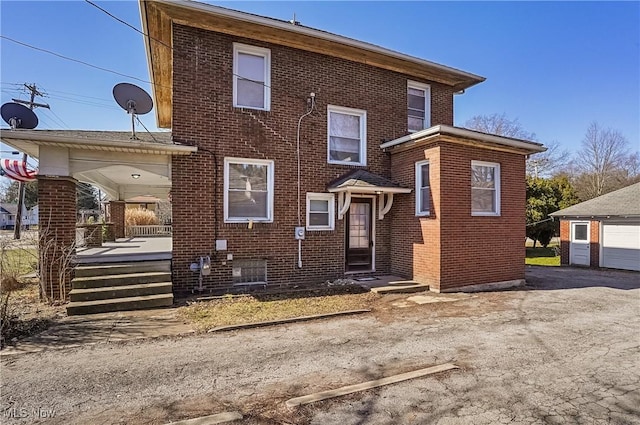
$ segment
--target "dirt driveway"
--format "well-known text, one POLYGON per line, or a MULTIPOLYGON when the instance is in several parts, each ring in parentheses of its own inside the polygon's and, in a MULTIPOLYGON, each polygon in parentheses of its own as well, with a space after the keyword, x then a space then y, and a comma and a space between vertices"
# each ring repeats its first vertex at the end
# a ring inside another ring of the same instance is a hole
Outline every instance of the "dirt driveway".
POLYGON ((407 296, 386 296, 373 314, 216 334, 89 346, 2 358, 2 423, 106 424, 156 424, 229 410, 242 411, 245 424, 548 424, 639 424, 640 416, 640 274, 560 268, 529 267, 527 271, 528 286, 518 290, 473 294, 445 294, 442 302, 419 305, 406 301, 407 296), (461 369, 324 402, 288 412, 281 403, 288 398, 445 362, 457 363, 461 369))

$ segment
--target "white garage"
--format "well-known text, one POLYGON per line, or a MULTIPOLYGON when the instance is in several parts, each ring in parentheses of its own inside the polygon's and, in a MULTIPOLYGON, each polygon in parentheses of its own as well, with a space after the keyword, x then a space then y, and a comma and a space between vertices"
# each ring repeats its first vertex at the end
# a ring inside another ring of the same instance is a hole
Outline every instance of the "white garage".
POLYGON ((611 223, 603 222, 600 261, 602 267, 640 271, 640 223, 611 223))
POLYGON ((564 265, 598 267, 636 271, 640 271, 640 182, 583 202, 550 214, 554 218, 561 219, 560 233, 562 257, 560 262, 564 265))

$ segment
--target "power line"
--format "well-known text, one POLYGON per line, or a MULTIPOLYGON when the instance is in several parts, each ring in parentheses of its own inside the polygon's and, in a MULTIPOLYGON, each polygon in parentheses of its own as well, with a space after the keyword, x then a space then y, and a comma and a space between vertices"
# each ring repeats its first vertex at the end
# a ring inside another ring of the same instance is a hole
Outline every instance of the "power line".
POLYGON ((139 81, 144 83, 153 84, 149 81, 125 74, 106 68, 91 64, 87 62, 62 55, 58 53, 45 49, 34 46, 11 38, 4 35, 0 35, 0 38, 2 38, 17 44, 39 51, 53 55, 60 58, 82 64, 86 66, 90 67, 107 72, 124 77, 139 81))
POLYGON ((67 129, 71 129, 70 128, 62 119, 52 110, 49 111, 58 119, 59 123, 60 121, 67 129))

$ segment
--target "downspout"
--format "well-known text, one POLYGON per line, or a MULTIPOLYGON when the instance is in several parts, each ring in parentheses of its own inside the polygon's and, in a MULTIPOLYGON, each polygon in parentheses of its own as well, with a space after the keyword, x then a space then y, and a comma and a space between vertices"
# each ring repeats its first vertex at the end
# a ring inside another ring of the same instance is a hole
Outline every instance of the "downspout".
MULTIPOLYGON (((300 227, 302 222, 301 217, 301 168, 300 145, 300 132, 302 120, 313 112, 315 104, 315 93, 311 91, 309 99, 311 104, 309 111, 302 115, 299 119, 297 127, 296 147, 297 165, 297 209, 298 227, 300 227)), ((298 268, 302 269, 302 240, 298 238, 298 268)))

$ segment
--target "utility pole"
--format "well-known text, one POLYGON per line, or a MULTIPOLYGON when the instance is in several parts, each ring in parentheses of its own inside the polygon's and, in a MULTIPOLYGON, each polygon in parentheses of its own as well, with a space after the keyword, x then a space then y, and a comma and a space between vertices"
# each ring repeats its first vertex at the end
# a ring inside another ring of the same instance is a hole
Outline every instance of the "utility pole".
MULTIPOLYGON (((18 197, 18 201, 16 217, 14 228, 14 239, 18 240, 21 236, 22 214, 22 209, 24 204, 25 182, 19 182, 18 197)), ((30 100, 26 101, 18 99, 12 99, 14 102, 27 105, 32 110, 38 107, 50 109, 49 104, 38 103, 34 102, 36 96, 45 97, 40 91, 39 92, 35 83, 31 84, 24 83, 25 88, 30 91, 30 100)), ((26 153, 23 153, 22 161, 26 164, 28 157, 26 153)))

